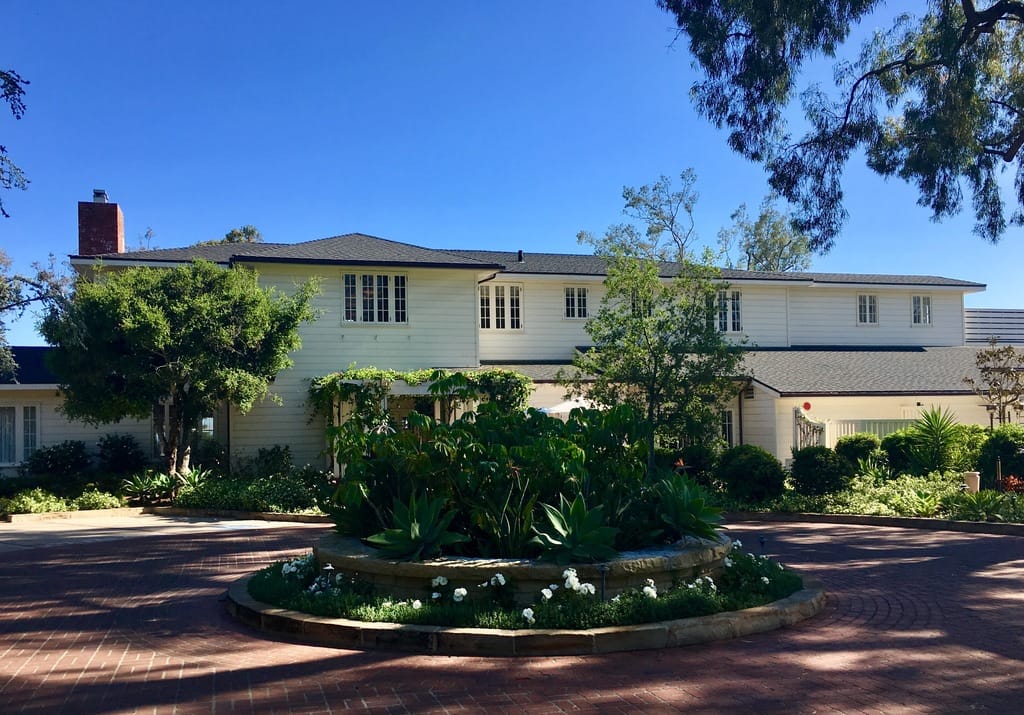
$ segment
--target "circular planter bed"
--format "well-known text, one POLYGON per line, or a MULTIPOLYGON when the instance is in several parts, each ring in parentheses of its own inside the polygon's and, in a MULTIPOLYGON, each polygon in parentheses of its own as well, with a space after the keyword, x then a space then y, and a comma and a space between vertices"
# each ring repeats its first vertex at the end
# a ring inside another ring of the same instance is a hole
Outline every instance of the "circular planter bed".
POLYGON ((228 591, 227 609, 239 621, 270 634, 317 645, 353 649, 374 649, 446 655, 484 656, 539 656, 596 654, 635 650, 660 649, 735 638, 785 627, 814 616, 824 608, 825 593, 820 583, 805 577, 804 589, 788 597, 760 607, 693 618, 626 626, 580 630, 552 630, 536 629, 506 630, 375 623, 314 616, 261 603, 250 596, 247 587, 250 575, 233 583, 228 591))
MULTIPOLYGON (((444 576, 453 587, 463 586, 472 593, 475 587, 500 572, 513 583, 516 603, 527 605, 533 602, 542 588, 563 581, 564 566, 523 559, 496 559, 448 557, 418 562, 398 562, 381 559, 378 551, 361 543, 358 539, 332 534, 322 538, 313 550, 320 567, 329 564, 338 572, 373 585, 376 590, 387 592, 399 599, 424 597, 434 577, 444 576)), ((640 588, 651 578, 659 590, 667 590, 675 581, 688 581, 703 575, 717 576, 732 547, 732 541, 723 535, 718 541, 691 538, 671 546, 621 554, 618 558, 603 564, 572 564, 581 581, 593 583, 602 599, 613 598, 623 592, 640 588)))

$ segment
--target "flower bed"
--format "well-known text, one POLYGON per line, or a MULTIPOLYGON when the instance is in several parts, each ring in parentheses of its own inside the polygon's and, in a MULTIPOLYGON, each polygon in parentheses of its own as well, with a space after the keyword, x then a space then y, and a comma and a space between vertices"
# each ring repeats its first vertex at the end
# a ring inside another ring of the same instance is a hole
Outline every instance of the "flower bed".
MULTIPOLYGON (((564 567, 523 559, 494 559, 447 557, 418 562, 400 562, 381 559, 377 550, 364 545, 358 539, 332 534, 321 539, 314 551, 321 569, 329 563, 333 570, 400 599, 424 597, 425 585, 438 576, 446 578, 453 588, 464 587, 473 592, 479 584, 486 582, 497 573, 503 574, 513 586, 513 602, 522 605, 532 603, 543 588, 561 580, 564 567)), ((658 589, 666 590, 675 582, 692 580, 701 575, 718 576, 733 543, 725 536, 717 541, 691 538, 674 545, 637 552, 626 552, 604 564, 574 564, 580 580, 594 584, 600 597, 612 598, 629 590, 641 589, 650 578, 658 589)))

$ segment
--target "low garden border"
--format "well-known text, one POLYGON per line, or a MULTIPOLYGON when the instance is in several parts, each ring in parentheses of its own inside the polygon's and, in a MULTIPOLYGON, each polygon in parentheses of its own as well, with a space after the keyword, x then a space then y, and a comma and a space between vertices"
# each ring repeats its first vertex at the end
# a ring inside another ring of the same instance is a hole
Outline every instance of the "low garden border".
POLYGON ((583 630, 552 630, 536 629, 508 630, 463 628, 367 622, 320 617, 275 607, 255 600, 248 593, 249 575, 234 582, 227 591, 227 610, 239 621, 266 633, 317 645, 360 650, 374 649, 444 655, 511 657, 520 656, 586 655, 636 650, 661 649, 730 639, 790 626, 818 614, 824 606, 827 594, 818 580, 804 577, 804 589, 788 597, 760 607, 699 617, 636 625, 583 630))

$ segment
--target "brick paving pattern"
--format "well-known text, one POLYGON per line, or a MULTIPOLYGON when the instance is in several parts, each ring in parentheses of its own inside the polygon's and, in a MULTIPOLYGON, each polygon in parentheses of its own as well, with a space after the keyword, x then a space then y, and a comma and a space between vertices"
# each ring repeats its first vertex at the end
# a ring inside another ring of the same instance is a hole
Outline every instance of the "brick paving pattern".
MULTIPOLYGON (((306 525, 168 530, 142 535, 130 531, 98 540, 69 537, 46 549, 29 541, 0 555, 0 713, 637 713, 1024 713, 1024 538, 848 525, 747 522, 732 525, 729 532, 757 552, 763 535, 768 553, 822 580, 830 594, 822 615, 791 628, 728 642, 666 650, 596 656, 505 659, 446 657, 348 651, 275 641, 237 625, 224 613, 223 592, 233 579, 273 560, 304 552, 327 527, 306 525)), ((3 523, 0 540, 19 527, 3 523)))

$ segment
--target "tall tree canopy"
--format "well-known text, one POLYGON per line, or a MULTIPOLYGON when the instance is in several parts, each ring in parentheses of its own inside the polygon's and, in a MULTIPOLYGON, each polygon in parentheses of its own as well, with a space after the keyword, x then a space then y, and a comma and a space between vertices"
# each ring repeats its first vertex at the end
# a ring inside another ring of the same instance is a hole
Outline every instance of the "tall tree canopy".
POLYGON ((744 156, 765 164, 772 188, 796 206, 795 225, 810 236, 814 250, 828 251, 846 220, 841 182, 843 168, 854 153, 863 150, 870 168, 885 177, 896 176, 918 186, 918 203, 931 209, 935 220, 961 213, 967 194, 976 218, 976 234, 995 243, 1010 225, 1024 225, 1024 170, 1020 157, 1024 133, 1024 2, 1013 0, 979 3, 972 0, 927 0, 920 15, 900 14, 888 28, 876 31, 855 60, 837 63, 834 93, 812 85, 799 95, 807 124, 796 133, 788 126, 800 71, 816 56, 834 57, 854 27, 883 4, 880 0, 806 0, 802 2, 766 2, 762 0, 658 0, 658 4, 674 16, 704 77, 691 88, 697 109, 718 126, 729 128, 729 146, 744 156), (1005 171, 1013 171, 1013 189, 1008 208, 999 176, 1005 171))
POLYGON ((68 277, 57 270, 55 258, 51 255, 47 264, 33 263, 31 275, 11 273, 12 262, 6 254, 0 249, 0 376, 15 374, 17 368, 6 338, 8 321, 17 320, 33 305, 45 307, 58 304, 65 299, 69 281, 68 277))
POLYGON ((742 204, 732 215, 733 226, 720 230, 719 237, 721 251, 728 266, 745 270, 778 272, 807 270, 811 264, 811 251, 808 237, 794 229, 788 216, 776 209, 770 197, 762 202, 758 216, 754 220, 748 215, 746 205, 742 204))
POLYGON ((586 329, 594 344, 591 350, 577 354, 573 364, 577 371, 569 389, 604 405, 630 404, 648 427, 649 467, 653 467, 656 438, 701 440, 715 437, 723 401, 735 394, 734 380, 742 353, 726 340, 709 314, 717 304, 722 285, 719 271, 692 254, 693 210, 697 197, 692 170, 682 173, 682 188, 675 191, 666 176, 651 186, 624 189, 625 214, 638 218, 644 225, 624 224, 610 226, 601 238, 582 231, 578 237, 608 262, 605 290, 597 313, 587 321, 586 329))
POLYGON ((226 233, 223 239, 212 240, 199 242, 197 245, 211 245, 224 244, 247 243, 259 243, 263 242, 263 237, 260 231, 254 225, 244 225, 240 227, 235 228, 226 233))
MULTIPOLYGON (((0 96, 8 105, 15 119, 20 119, 23 115, 26 108, 23 100, 24 94, 24 87, 30 83, 21 77, 18 73, 12 70, 0 70, 0 96)), ((5 145, 0 144, 0 188, 7 190, 14 188, 21 189, 26 189, 29 182, 19 167, 10 160, 5 145)), ((2 196, 0 196, 0 216, 10 217, 4 207, 2 196)))
POLYGON ((229 401, 245 413, 267 393, 269 383, 279 371, 293 364, 288 355, 301 346, 298 325, 313 318, 310 302, 317 286, 307 282, 290 297, 258 287, 256 273, 242 268, 225 269, 201 261, 171 269, 133 268, 101 272, 96 279, 80 278, 71 301, 63 310, 50 312, 41 325, 42 334, 55 348, 51 365, 61 382, 64 399, 63 410, 68 417, 96 424, 115 422, 127 417, 155 418, 160 443, 169 473, 188 472, 191 440, 201 418, 212 413, 220 401, 229 401))

